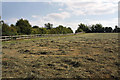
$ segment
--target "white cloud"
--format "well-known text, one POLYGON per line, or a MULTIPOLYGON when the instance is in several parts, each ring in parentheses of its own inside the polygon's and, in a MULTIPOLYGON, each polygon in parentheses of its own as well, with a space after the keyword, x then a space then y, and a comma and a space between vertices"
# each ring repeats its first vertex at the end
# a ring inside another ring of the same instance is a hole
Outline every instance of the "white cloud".
POLYGON ((50 23, 53 24, 53 27, 58 27, 56 26, 62 25, 67 27, 71 27, 74 32, 77 28, 79 23, 80 22, 75 22, 73 23, 64 21, 60 21, 54 20, 47 21, 43 19, 41 19, 36 21, 30 20, 30 25, 31 23, 34 27, 34 25, 38 25, 40 27, 44 27, 45 22, 46 23, 50 23))
POLYGON ((32 15, 32 18, 37 18, 37 16, 36 15, 32 15))
POLYGON ((103 25, 105 27, 110 27, 114 28, 116 24, 117 26, 118 24, 118 18, 112 18, 114 19, 106 20, 89 20, 91 19, 86 20, 86 21, 88 25, 95 24, 99 24, 99 23, 103 25))
POLYGON ((116 3, 110 3, 96 2, 68 2, 70 3, 65 3, 67 6, 67 10, 71 11, 74 15, 98 15, 111 14, 115 13, 118 9, 117 10, 118 6, 116 3))
POLYGON ((63 12, 59 13, 51 13, 44 17, 42 18, 48 21, 49 20, 63 20, 70 17, 70 14, 67 12, 63 12))
POLYGON ((47 14, 47 15, 42 17, 39 15, 32 15, 32 18, 36 18, 37 21, 32 21, 33 24, 38 24, 38 23, 42 24, 40 23, 50 22, 55 23, 53 22, 60 21, 64 21, 65 19, 70 17, 70 14, 67 12, 62 12, 60 13, 53 13, 47 14))
POLYGON ((6 22, 4 23, 11 24, 15 24, 16 23, 18 19, 16 18, 11 18, 7 20, 3 20, 6 22))
POLYGON ((63 11, 63 9, 59 8, 59 11, 63 11))
POLYGON ((99 24, 99 23, 103 25, 105 27, 110 27, 114 28, 116 24, 117 26, 118 24, 118 18, 114 18, 110 20, 105 19, 107 20, 96 20, 98 19, 95 20, 91 19, 87 19, 83 21, 78 21, 70 22, 64 21, 60 20, 62 21, 58 20, 54 20, 56 19, 50 20, 46 20, 43 18, 45 17, 41 18, 36 21, 31 21, 29 22, 33 25, 37 25, 41 27, 44 27, 44 24, 49 22, 50 23, 54 24, 54 27, 57 27, 59 25, 68 26, 66 27, 71 27, 73 30, 74 31, 78 28, 78 24, 83 23, 89 25, 95 24, 99 24))
POLYGON ((64 22, 64 18, 65 19, 70 17, 70 14, 67 12, 63 12, 59 13, 53 13, 47 14, 46 16, 34 15, 30 16, 36 20, 30 20, 30 23, 33 25, 37 25, 41 27, 44 27, 44 24, 49 22, 56 25, 61 24, 64 22), (63 22, 61 22, 62 20, 63 22))
POLYGON ((118 0, 1 0, 4 2, 113 2, 118 3, 120 1, 118 0))
POLYGON ((79 24, 77 22, 71 23, 72 22, 67 22, 63 19, 69 18, 70 16, 70 14, 66 12, 63 12, 59 13, 51 13, 47 15, 42 17, 38 15, 35 15, 31 17, 35 17, 36 20, 28 20, 31 22, 29 23, 33 25, 31 26, 38 25, 40 27, 44 27, 45 22, 46 23, 50 23, 54 25, 54 27, 56 27, 60 25, 61 25, 65 26, 70 27, 74 30, 76 30, 76 26, 79 24))
MULTIPOLYGON (((116 8, 118 8, 118 4, 119 0, 17 0, 17 2, 49 2, 47 3, 52 4, 52 2, 59 2, 58 6, 68 5, 67 6, 67 10, 71 11, 72 13, 73 14, 78 16, 79 15, 88 15, 86 14, 91 15, 100 15, 107 14, 111 14, 115 13, 118 9, 116 8)), ((8 1, 12 2, 15 0, 5 0, 2 2, 10 2, 8 1)), ((58 10, 63 10, 61 9, 60 9, 58 10)))
MULTIPOLYGON (((115 3, 120 1, 118 0, 50 0, 48 1, 59 2, 115 2, 115 3)), ((39 1, 41 0, 37 0, 39 1)))
MULTIPOLYGON (((118 0, 93 0, 95 1, 91 0, 80 0, 78 1, 80 2, 75 2, 75 0, 74 0, 74 2, 71 1, 73 0, 59 0, 59 2, 63 2, 61 1, 65 2, 58 5, 61 6, 65 5, 67 6, 66 10, 68 11, 59 13, 53 13, 47 14, 47 15, 42 17, 38 15, 32 15, 31 17, 37 20, 33 21, 35 20, 29 20, 32 25, 37 25, 41 27, 45 25, 44 24, 49 22, 55 25, 53 26, 55 27, 59 25, 62 25, 70 27, 74 30, 76 30, 78 26, 79 23, 92 24, 100 23, 104 25, 102 26, 110 26, 114 28, 115 25, 118 25, 118 19, 116 18, 109 20, 105 19, 107 20, 96 20, 98 19, 94 20, 90 19, 83 21, 85 22, 80 21, 76 21, 70 22, 65 21, 66 18, 69 18, 74 15, 78 16, 81 15, 98 15, 111 14, 115 13, 118 9, 117 10, 118 3, 117 5, 118 0), (69 13, 70 12, 72 13, 69 13)), ((18 20, 16 18, 12 18, 8 20, 5 21, 8 23, 14 23, 18 20)), ((30 0, 27 2, 32 1, 30 2, 35 1, 40 1, 38 0, 30 0)), ((63 9, 59 8, 60 11, 63 11, 63 9)), ((19 0, 17 1, 21 1, 23 0, 19 0)), ((54 1, 56 0, 52 0, 50 1, 54 1)), ((25 0, 23 1, 28 1, 26 0, 25 0)), ((9 0, 5 0, 7 1, 9 0)), ((79 0, 76 0, 77 1, 79 0)))

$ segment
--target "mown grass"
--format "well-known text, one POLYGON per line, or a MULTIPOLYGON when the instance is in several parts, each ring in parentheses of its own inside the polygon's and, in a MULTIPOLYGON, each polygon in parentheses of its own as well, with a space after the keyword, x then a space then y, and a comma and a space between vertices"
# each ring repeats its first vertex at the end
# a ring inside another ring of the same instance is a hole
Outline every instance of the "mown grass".
POLYGON ((30 77, 37 78, 115 78, 120 76, 118 70, 119 65, 118 58, 118 34, 116 33, 88 33, 86 34, 80 34, 65 36, 48 37, 42 38, 38 38, 26 40, 13 41, 7 42, 3 42, 3 67, 2 65, 3 71, 3 75, 2 73, 3 78, 7 78, 11 77, 18 78, 32 78, 30 77))

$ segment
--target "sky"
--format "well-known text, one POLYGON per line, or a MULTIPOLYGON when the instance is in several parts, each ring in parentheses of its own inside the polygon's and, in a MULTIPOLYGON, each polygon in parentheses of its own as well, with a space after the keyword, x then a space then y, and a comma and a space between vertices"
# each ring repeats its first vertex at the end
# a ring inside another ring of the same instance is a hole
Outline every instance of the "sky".
POLYGON ((22 19, 20 18, 26 19, 29 21, 32 26, 34 26, 36 25, 40 27, 44 27, 44 24, 49 22, 49 23, 53 24, 53 27, 57 27, 58 25, 62 25, 67 27, 71 27, 74 31, 78 28, 78 24, 83 23, 87 25, 90 25, 99 23, 101 24, 105 27, 110 27, 114 28, 116 24, 117 26, 118 24, 118 0, 105 0, 107 1, 101 0, 78 0, 74 1, 70 0, 62 1, 64 0, 45 0, 44 2, 40 0, 17 0, 17 2, 14 1, 16 0, 5 0, 3 1, 2 2, 2 18, 6 23, 10 25, 11 24, 15 24, 17 20, 22 19))

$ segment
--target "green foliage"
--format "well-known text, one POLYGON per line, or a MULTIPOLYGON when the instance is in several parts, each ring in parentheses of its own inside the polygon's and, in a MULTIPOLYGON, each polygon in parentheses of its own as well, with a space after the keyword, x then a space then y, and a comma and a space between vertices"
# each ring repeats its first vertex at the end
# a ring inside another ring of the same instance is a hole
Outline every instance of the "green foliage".
POLYGON ((9 25, 8 25, 4 23, 2 25, 2 35, 9 35, 9 25))
POLYGON ((104 32, 103 26, 100 24, 96 24, 95 27, 95 32, 104 32))
POLYGON ((61 25, 60 24, 57 28, 56 26, 57 33, 60 34, 65 34, 66 33, 65 29, 66 28, 61 25))
POLYGON ((56 28, 52 28, 51 30, 48 30, 48 34, 57 34, 57 32, 56 28))
POLYGON ((95 27, 95 25, 93 25, 90 27, 91 31, 92 32, 96 32, 95 27))
POLYGON ((47 31, 48 34, 62 34, 73 33, 72 29, 69 27, 68 28, 64 27, 61 25, 59 25, 59 26, 55 28, 49 29, 47 31))
POLYGON ((45 28, 39 28, 39 34, 47 34, 47 29, 45 28))
POLYGON ((84 32, 83 30, 79 28, 79 29, 76 30, 75 33, 84 32))
POLYGON ((3 23, 2 26, 2 35, 16 35, 17 34, 17 30, 12 26, 13 27, 8 27, 10 26, 5 23, 3 23))
POLYGON ((106 27, 105 26, 104 31, 108 33, 113 31, 111 27, 106 27))
POLYGON ((21 19, 17 21, 16 26, 18 26, 18 32, 25 34, 31 34, 32 30, 32 28, 28 21, 29 20, 25 20, 21 19))
POLYGON ((115 32, 119 33, 120 32, 120 28, 117 26, 114 27, 116 28, 112 31, 115 32))
MULTIPOLYGON (((105 33, 103 32, 108 33, 114 32, 112 31, 114 30, 110 27, 103 27, 102 24, 97 24, 93 25, 90 27, 89 27, 86 25, 81 23, 80 25, 79 23, 79 26, 77 30, 76 29, 75 33, 82 32, 90 33, 88 32, 95 33, 105 33)), ((120 30, 120 28, 116 27, 114 31, 115 32, 119 32, 120 30)))
MULTIPOLYGON (((49 23, 45 24, 45 27, 43 28, 39 28, 39 26, 33 26, 32 28, 28 20, 19 19, 14 26, 14 24, 12 24, 9 26, 8 24, 4 23, 5 22, 1 20, 0 23, 0 25, 3 25, 1 26, 0 27, 1 32, 2 30, 2 35, 15 35, 28 34, 26 35, 31 34, 64 34, 73 33, 72 29, 69 27, 64 27, 63 25, 59 25, 58 27, 53 28, 53 24, 49 23)), ((84 24, 81 23, 77 26, 79 26, 75 32, 76 33, 82 32, 91 33, 107 33, 116 32, 116 33, 120 32, 120 28, 117 26, 116 25, 114 30, 110 27, 103 27, 102 24, 97 24, 90 26, 88 26, 84 24)))
POLYGON ((56 27, 57 34, 62 34, 73 33, 72 29, 69 27, 67 28, 62 26, 62 25, 58 25, 60 26, 56 27))
POLYGON ((72 29, 69 27, 67 29, 68 34, 69 33, 73 33, 72 29))
POLYGON ((83 32, 89 32, 90 31, 87 25, 80 23, 82 24, 77 25, 79 26, 77 30, 75 31, 76 33, 81 32, 85 31, 83 32))
POLYGON ((104 27, 100 24, 95 24, 97 25, 93 25, 90 27, 91 31, 91 32, 96 33, 96 32, 99 33, 104 32, 104 27))
POLYGON ((52 29, 53 24, 48 23, 44 25, 46 26, 45 27, 48 29, 52 29))
POLYGON ((39 26, 33 26, 33 28, 39 28, 39 26))
POLYGON ((0 37, 2 34, 2 21, 0 21, 0 37))
POLYGON ((10 29, 10 35, 17 35, 17 30, 13 27, 8 28, 10 29))
POLYGON ((47 34, 48 32, 49 31, 45 28, 38 28, 40 27, 36 28, 34 28, 36 27, 32 28, 32 34, 47 34))
POLYGON ((38 34, 38 30, 39 29, 33 28, 31 34, 38 34))

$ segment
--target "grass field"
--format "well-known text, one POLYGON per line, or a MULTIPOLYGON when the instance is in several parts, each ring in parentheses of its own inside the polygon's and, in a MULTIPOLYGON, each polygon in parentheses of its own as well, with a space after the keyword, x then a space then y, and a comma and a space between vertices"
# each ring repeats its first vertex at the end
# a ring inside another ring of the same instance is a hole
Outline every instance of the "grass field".
POLYGON ((120 65, 118 62, 118 33, 89 33, 87 34, 79 34, 67 36, 54 37, 42 38, 30 39, 15 41, 7 41, 2 43, 3 55, 2 62, 3 64, 2 69, 3 75, 2 73, 3 78, 35 78, 84 78, 115 78, 120 76, 118 73, 118 68, 120 65))

